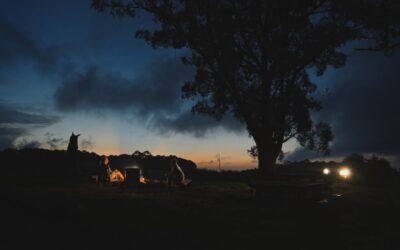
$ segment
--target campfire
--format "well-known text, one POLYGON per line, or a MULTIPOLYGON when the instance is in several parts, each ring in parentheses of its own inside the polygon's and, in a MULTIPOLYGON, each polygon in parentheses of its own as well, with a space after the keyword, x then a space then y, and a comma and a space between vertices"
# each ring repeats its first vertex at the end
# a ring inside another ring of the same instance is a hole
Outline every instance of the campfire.
MULTIPOLYGON (((107 174, 106 181, 112 184, 137 185, 155 185, 182 186, 180 185, 186 186, 192 181, 186 178, 185 174, 183 170, 178 164, 175 160, 171 162, 171 168, 169 169, 164 167, 162 168, 152 168, 143 170, 143 168, 137 165, 127 166, 123 168, 123 170, 116 169, 112 170, 108 164, 108 160, 105 156, 104 162, 107 167, 107 174)), ((96 182, 99 183, 99 176, 95 176, 97 180, 96 182)))
POLYGON ((144 184, 146 184, 146 179, 142 176, 140 176, 139 181, 139 183, 144 184))

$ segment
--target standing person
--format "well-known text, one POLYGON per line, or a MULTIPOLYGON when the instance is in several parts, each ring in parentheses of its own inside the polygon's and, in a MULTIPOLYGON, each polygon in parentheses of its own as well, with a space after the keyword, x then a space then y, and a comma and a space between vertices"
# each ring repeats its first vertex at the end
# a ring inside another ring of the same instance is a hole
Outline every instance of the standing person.
POLYGON ((68 155, 71 165, 72 176, 75 178, 78 176, 78 168, 77 164, 78 152, 78 138, 80 135, 81 134, 75 135, 73 132, 72 135, 70 137, 68 146, 67 151, 68 155))
POLYGON ((99 179, 100 183, 106 183, 109 181, 109 177, 110 171, 111 171, 108 157, 103 155, 100 162, 99 171, 99 179))

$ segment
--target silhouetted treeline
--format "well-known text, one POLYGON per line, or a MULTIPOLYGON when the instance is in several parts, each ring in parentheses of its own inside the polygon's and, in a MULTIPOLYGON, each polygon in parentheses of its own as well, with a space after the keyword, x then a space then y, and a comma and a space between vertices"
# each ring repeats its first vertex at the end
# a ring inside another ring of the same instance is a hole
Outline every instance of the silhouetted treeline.
MULTIPOLYGON (((6 176, 17 176, 26 179, 26 177, 31 178, 48 178, 58 180, 68 179, 71 171, 71 167, 67 151, 63 150, 29 149, 8 149, 0 151, 1 175, 6 176)), ((124 167, 132 166, 136 166, 140 167, 144 170, 152 170, 167 171, 171 168, 170 163, 171 159, 176 157, 179 164, 189 177, 197 167, 194 162, 181 158, 172 155, 168 156, 164 156, 158 155, 154 156, 148 151, 142 152, 137 151, 131 155, 126 154, 109 156, 111 169, 116 169, 123 170, 124 167)), ((101 155, 84 151, 79 151, 77 158, 78 167, 81 177, 88 177, 98 172, 101 155)))
POLYGON ((122 171, 125 167, 132 166, 136 166, 140 167, 143 171, 145 175, 151 178, 151 175, 155 173, 160 173, 161 179, 166 172, 170 170, 171 166, 171 159, 176 158, 179 165, 184 170, 186 177, 191 177, 194 171, 197 167, 195 163, 190 160, 185 159, 177 157, 173 155, 165 156, 157 155, 153 156, 149 151, 139 152, 141 151, 136 151, 131 155, 124 154, 116 156, 109 156, 111 167, 114 169, 118 169, 122 171))
POLYGON ((371 157, 367 158, 362 155, 358 154, 352 154, 344 159, 343 163, 350 166, 353 172, 353 182, 358 183, 372 185, 383 185, 400 184, 400 180, 399 178, 400 174, 398 170, 394 169, 391 165, 386 159, 373 155, 371 157))
MULTIPOLYGON (((323 161, 314 161, 306 160, 294 162, 286 162, 276 166, 278 179, 284 180, 308 178, 312 180, 323 178, 322 170, 327 167, 331 169, 333 174, 336 174, 338 169, 343 166, 348 166, 352 172, 352 176, 348 181, 355 184, 362 184, 374 186, 400 184, 399 172, 393 168, 387 160, 374 155, 368 158, 358 154, 352 154, 340 162, 331 161, 327 162, 323 161)), ((7 149, 0 152, 1 169, 0 173, 3 177, 12 176, 18 180, 33 179, 37 178, 42 180, 46 178, 53 181, 66 180, 68 179, 71 168, 67 152, 63 150, 27 149, 16 150, 14 149, 7 149)), ((136 166, 141 167, 145 174, 152 172, 164 172, 169 170, 171 166, 170 162, 172 158, 176 157, 172 155, 168 156, 154 155, 147 151, 142 152, 137 151, 130 155, 126 154, 109 156, 111 168, 122 170, 126 167, 131 166, 136 166)), ((258 178, 257 170, 253 169, 240 171, 215 171, 202 169, 198 169, 195 163, 189 160, 181 158, 177 158, 179 164, 184 170, 187 177, 191 178, 195 181, 250 181, 258 178)), ((87 177, 97 173, 98 168, 101 156, 97 154, 84 151, 78 151, 78 165, 81 177, 87 177)))
MULTIPOLYGON (((400 185, 400 173, 390 165, 390 164, 386 159, 373 155, 368 158, 358 154, 352 154, 340 162, 332 161, 311 161, 307 159, 302 161, 286 162, 283 164, 277 164, 276 168, 277 180, 308 180, 313 181, 327 177, 323 175, 323 168, 329 168, 333 179, 341 180, 338 174, 339 168, 347 166, 351 171, 351 177, 345 181, 355 184, 375 186, 400 185)), ((254 169, 239 171, 217 171, 202 169, 197 169, 194 179, 199 181, 210 180, 250 181, 259 178, 257 174, 258 169, 254 169)))

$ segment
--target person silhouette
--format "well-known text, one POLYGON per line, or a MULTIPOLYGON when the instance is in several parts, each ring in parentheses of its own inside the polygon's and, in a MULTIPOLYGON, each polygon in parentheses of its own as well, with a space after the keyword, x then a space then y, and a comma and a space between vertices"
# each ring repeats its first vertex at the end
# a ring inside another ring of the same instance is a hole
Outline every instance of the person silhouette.
POLYGON ((69 152, 76 153, 78 150, 78 138, 80 135, 81 134, 75 135, 73 132, 72 135, 70 137, 68 146, 67 151, 69 152))
POLYGON ((99 182, 103 184, 105 184, 109 182, 109 176, 111 172, 111 170, 108 157, 104 155, 103 155, 100 162, 99 167, 99 182))
POLYGON ((167 174, 167 186, 170 187, 174 187, 181 186, 182 184, 185 180, 185 175, 183 171, 177 162, 177 160, 175 157, 171 159, 170 164, 171 168, 170 170, 167 174))
POLYGON ((76 178, 78 175, 77 157, 78 155, 78 136, 79 138, 80 134, 75 135, 73 132, 70 137, 69 142, 67 149, 68 156, 71 163, 72 176, 76 178))

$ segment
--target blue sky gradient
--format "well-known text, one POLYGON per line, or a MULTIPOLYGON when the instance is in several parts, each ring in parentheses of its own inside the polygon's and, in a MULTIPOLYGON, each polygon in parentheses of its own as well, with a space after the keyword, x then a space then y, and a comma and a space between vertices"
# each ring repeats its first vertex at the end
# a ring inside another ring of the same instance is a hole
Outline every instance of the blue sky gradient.
MULTIPOLYGON (((132 153, 136 150, 148 150, 155 154, 173 154, 193 160, 201 167, 216 168, 216 154, 221 153, 223 167, 232 169, 255 168, 256 164, 245 151, 254 144, 242 125, 229 115, 219 123, 205 116, 192 115, 190 111, 191 101, 181 99, 180 86, 193 76, 193 69, 180 64, 179 57, 186 52, 163 48, 153 49, 142 40, 136 39, 134 35, 136 28, 155 28, 149 16, 141 13, 137 19, 126 18, 120 19, 91 10, 89 0, 50 1, 30 1, 17 0, 0 2, 0 148, 35 146, 54 149, 65 149, 70 132, 81 133, 81 149, 104 154, 132 153)), ((336 70, 328 69, 324 76, 311 78, 319 85, 319 90, 325 109, 314 116, 316 120, 328 121, 333 127, 336 138, 332 145, 332 157, 342 157, 351 153, 376 153, 388 157, 394 165, 398 164, 400 144, 395 135, 400 124, 399 111, 400 102, 398 96, 400 88, 398 73, 400 62, 398 52, 391 57, 375 53, 355 52, 349 48, 350 56, 345 67, 336 70)), ((293 140, 283 146, 288 160, 299 160, 306 157, 317 158, 321 156, 300 148, 293 140)))

